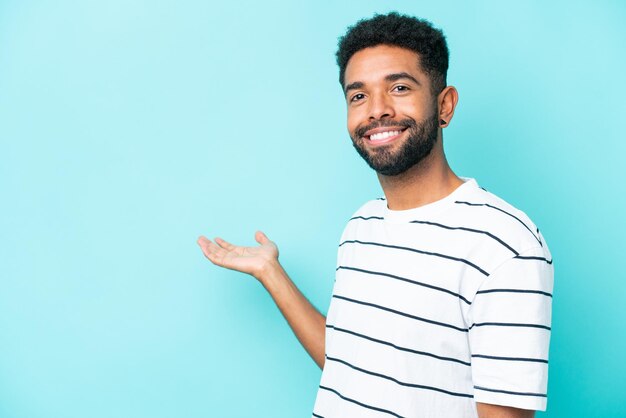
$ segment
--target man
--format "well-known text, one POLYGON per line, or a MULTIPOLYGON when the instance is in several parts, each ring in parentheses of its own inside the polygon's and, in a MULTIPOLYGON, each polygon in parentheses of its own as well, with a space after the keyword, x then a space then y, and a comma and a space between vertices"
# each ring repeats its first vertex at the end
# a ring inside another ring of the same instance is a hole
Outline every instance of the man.
POLYGON ((446 85, 448 50, 443 33, 424 20, 392 13, 357 22, 340 40, 337 59, 348 111, 348 129, 356 150, 376 172, 386 197, 366 202, 348 222, 340 242, 336 279, 327 319, 318 312, 299 291, 279 264, 277 246, 261 232, 256 232, 257 247, 238 247, 218 238, 213 242, 201 236, 198 241, 206 257, 215 265, 252 274, 265 286, 306 350, 323 370, 313 416, 329 418, 372 417, 533 417, 535 410, 545 410, 553 277, 552 262, 546 243, 537 228, 524 213, 478 186, 476 180, 457 177, 450 168, 444 155, 442 129, 450 125, 458 99, 457 89, 446 85))

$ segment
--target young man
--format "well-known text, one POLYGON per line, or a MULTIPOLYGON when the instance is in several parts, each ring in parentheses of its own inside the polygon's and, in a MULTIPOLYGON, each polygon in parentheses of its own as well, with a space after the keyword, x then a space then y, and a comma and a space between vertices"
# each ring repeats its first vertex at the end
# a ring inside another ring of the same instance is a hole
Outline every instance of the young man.
POLYGON ((545 241, 532 221, 523 213, 477 185, 475 180, 456 176, 450 168, 444 155, 442 130, 451 122, 458 99, 456 88, 446 85, 448 50, 443 33, 424 20, 392 13, 357 22, 340 40, 337 59, 348 110, 348 129, 356 150, 376 172, 386 197, 363 204, 347 224, 339 246, 337 274, 327 319, 319 313, 299 291, 279 264, 277 246, 261 232, 256 232, 257 247, 238 247, 218 238, 213 242, 201 236, 198 241, 206 257, 215 265, 252 274, 265 286, 302 344, 323 371, 313 416, 326 418, 375 417, 532 417, 535 410, 545 410, 553 277, 552 260, 545 241))

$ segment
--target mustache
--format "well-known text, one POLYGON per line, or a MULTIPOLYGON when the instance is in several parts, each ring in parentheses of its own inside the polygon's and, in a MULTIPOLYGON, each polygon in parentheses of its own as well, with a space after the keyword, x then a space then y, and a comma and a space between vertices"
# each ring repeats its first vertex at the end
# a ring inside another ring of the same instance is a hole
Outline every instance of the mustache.
POLYGON ((384 120, 370 123, 370 124, 360 127, 354 130, 355 139, 356 138, 364 137, 366 132, 372 129, 383 127, 395 127, 399 126, 403 128, 407 128, 409 129, 417 127, 415 120, 408 118, 397 121, 391 120, 384 120))

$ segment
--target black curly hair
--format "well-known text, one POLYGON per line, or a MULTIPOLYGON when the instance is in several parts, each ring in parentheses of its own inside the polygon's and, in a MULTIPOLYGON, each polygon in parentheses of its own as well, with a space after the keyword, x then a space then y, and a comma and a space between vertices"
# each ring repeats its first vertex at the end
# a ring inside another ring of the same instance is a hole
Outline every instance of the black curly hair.
POLYGON ((338 47, 336 57, 340 72, 339 77, 340 85, 344 87, 344 77, 347 64, 352 55, 363 49, 379 45, 388 45, 406 48, 416 52, 420 58, 421 69, 431 79, 432 93, 437 96, 446 85, 446 79, 449 61, 449 52, 444 34, 441 30, 434 27, 430 21, 393 12, 383 15, 375 14, 372 18, 359 20, 355 25, 349 27, 345 35, 339 38, 338 47))

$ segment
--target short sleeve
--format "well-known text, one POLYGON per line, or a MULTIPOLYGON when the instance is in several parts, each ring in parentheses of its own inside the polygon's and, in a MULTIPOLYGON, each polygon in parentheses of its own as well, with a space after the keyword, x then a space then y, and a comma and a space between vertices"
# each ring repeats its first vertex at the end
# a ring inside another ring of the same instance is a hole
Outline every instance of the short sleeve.
POLYGON ((522 253, 506 261, 488 276, 478 290, 468 312, 472 375, 474 387, 474 400, 478 402, 544 411, 547 405, 548 358, 551 327, 551 310, 554 272, 550 253, 545 245, 522 253))

